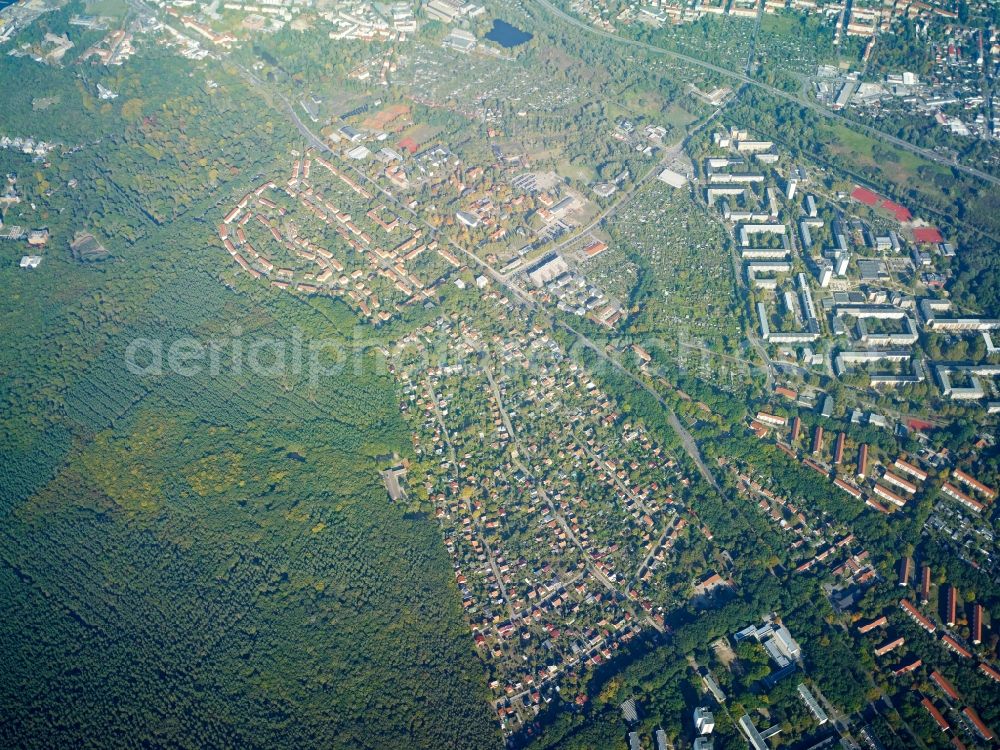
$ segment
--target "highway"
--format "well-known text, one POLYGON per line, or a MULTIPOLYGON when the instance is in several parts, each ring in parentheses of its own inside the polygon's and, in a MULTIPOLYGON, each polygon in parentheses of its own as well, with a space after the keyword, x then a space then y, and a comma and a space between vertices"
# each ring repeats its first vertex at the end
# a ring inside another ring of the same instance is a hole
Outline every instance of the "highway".
POLYGON ((546 0, 533 0, 540 6, 559 19, 591 34, 611 40, 617 43, 642 49, 652 53, 666 56, 708 70, 737 81, 742 84, 756 87, 772 95, 810 109, 825 118, 845 125, 854 130, 882 141, 890 143, 933 162, 952 168, 996 186, 1000 186, 1000 179, 978 169, 946 158, 934 151, 920 147, 902 139, 836 113, 819 104, 799 95, 791 93, 754 79, 746 75, 685 54, 621 36, 596 28, 566 13, 546 0))

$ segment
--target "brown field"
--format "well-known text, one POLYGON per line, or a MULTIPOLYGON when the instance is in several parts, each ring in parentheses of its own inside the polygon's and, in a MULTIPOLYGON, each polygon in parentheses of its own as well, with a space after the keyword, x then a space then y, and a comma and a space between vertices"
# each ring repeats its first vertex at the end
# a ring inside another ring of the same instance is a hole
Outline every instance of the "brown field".
POLYGON ((401 131, 411 123, 410 116, 410 108, 403 104, 395 104, 387 107, 371 115, 363 121, 362 125, 368 129, 387 131, 396 133, 401 131))

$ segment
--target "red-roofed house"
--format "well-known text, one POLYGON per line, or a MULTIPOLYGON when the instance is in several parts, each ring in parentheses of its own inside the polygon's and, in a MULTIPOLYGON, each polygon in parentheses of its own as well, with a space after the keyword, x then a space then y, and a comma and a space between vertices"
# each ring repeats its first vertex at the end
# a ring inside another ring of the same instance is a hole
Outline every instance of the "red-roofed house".
POLYGON ((970 630, 972 643, 978 646, 982 641, 982 622, 983 608, 981 604, 977 603, 973 606, 970 630))
POLYGON ((951 699, 957 701, 961 699, 957 691, 950 681, 938 672, 934 671, 930 674, 931 678, 944 693, 951 699))
POLYGON ((947 731, 950 725, 939 711, 927 697, 923 697, 922 704, 934 720, 938 725, 942 731, 947 731))
POLYGON ((914 671, 922 665, 922 660, 917 659, 908 664, 902 665, 893 670, 894 676, 901 676, 914 671))
POLYGON ((979 665, 980 671, 985 675, 996 682, 1000 682, 1000 673, 989 665, 984 662, 979 665))
POLYGON ((986 726, 972 707, 966 707, 962 712, 969 720, 983 739, 988 742, 994 738, 993 732, 986 726))
POLYGON ((883 615, 869 623, 858 627, 858 633, 864 634, 876 628, 887 624, 887 617, 883 615))
POLYGON ((972 654, 958 643, 955 639, 948 635, 942 635, 942 641, 945 646, 955 653, 965 658, 972 658, 972 654))

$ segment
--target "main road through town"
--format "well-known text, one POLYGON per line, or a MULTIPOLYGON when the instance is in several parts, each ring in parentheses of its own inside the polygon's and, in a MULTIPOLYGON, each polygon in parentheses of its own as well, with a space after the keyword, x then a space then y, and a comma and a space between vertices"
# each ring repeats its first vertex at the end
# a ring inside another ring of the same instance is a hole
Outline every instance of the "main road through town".
POLYGON ((533 0, 540 6, 559 19, 591 34, 606 38, 620 44, 635 47, 656 54, 667 56, 716 73, 744 84, 756 87, 784 100, 792 102, 812 110, 826 118, 846 125, 869 136, 886 141, 929 160, 949 167, 1000 187, 1000 179, 978 169, 947 158, 932 150, 920 147, 890 134, 838 114, 813 101, 754 79, 745 74, 678 52, 637 40, 627 38, 594 27, 566 13, 547 0, 533 0))

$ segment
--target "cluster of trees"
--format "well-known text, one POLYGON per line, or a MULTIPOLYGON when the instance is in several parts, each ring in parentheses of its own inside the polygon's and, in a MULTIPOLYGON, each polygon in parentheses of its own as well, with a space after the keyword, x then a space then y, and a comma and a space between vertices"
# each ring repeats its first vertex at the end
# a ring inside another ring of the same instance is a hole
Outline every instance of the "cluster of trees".
MULTIPOLYGON (((6 677, 0 690, 0 744, 12 747, 91 747, 133 744, 227 747, 484 747, 500 743, 437 528, 391 504, 378 480, 379 456, 409 450, 407 432, 398 415, 393 383, 376 352, 356 346, 354 317, 336 300, 302 300, 258 284, 231 268, 213 230, 230 201, 271 173, 291 139, 283 126, 261 133, 269 110, 249 116, 258 99, 222 70, 228 88, 209 97, 190 65, 139 55, 120 73, 123 109, 109 113, 125 130, 108 136, 99 117, 88 121, 82 96, 65 100, 77 133, 36 121, 36 137, 78 137, 88 150, 53 158, 35 182, 13 154, 3 152, 4 170, 20 173, 19 188, 39 209, 21 223, 49 226, 52 237, 39 273, 26 274, 7 262, 0 271, 7 294, 0 304, 0 319, 9 335, 0 354, 0 520, 0 591, 7 606, 0 632, 6 677), (78 264, 66 246, 81 221, 99 230, 115 259, 103 264, 78 264), (191 374, 169 365, 165 352, 180 340, 220 344, 216 369, 206 357, 191 374), (246 355, 258 342, 271 341, 291 352, 297 339, 304 349, 302 367, 251 367, 246 355), (137 373, 129 370, 129 346, 139 340, 162 343, 163 368, 137 373), (312 366, 309 344, 322 342, 319 378, 312 366), (157 75, 129 78, 146 65, 160 65, 157 75)), ((23 63, 6 57, 0 63, 8 73, 23 63)))
MULTIPOLYGON (((496 737, 442 547, 431 523, 407 520, 379 486, 375 456, 407 447, 406 435, 395 409, 391 380, 371 361, 311 385, 308 371, 267 377, 237 368, 227 341, 219 375, 168 372, 139 379, 124 370, 125 350, 135 339, 223 338, 290 340, 287 325, 298 325, 307 343, 325 329, 333 339, 344 338, 317 309, 263 291, 260 299, 231 292, 199 268, 195 252, 145 246, 98 275, 67 260, 64 273, 92 275, 69 301, 42 293, 34 303, 57 333, 40 349, 41 321, 20 328, 13 348, 24 357, 16 371, 48 399, 36 408, 4 399, 5 428, 16 433, 5 443, 3 589, 10 606, 0 637, 9 647, 2 703, 4 745, 30 747, 105 745, 139 737, 153 743, 232 747, 472 747, 496 737), (49 425, 40 445, 25 423, 39 420, 49 425), (98 324, 94 300, 103 297, 105 307, 98 324)), ((60 282, 35 275, 43 288, 60 282)))

